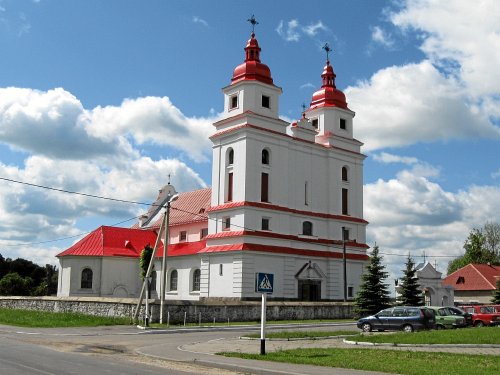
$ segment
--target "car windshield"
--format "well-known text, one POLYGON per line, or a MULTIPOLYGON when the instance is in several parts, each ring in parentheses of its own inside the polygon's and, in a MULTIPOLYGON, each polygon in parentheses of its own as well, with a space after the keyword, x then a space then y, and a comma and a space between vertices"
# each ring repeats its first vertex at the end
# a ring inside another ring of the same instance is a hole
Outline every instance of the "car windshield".
POLYGON ((448 309, 451 315, 463 315, 464 313, 464 311, 458 308, 453 307, 449 307, 448 309))

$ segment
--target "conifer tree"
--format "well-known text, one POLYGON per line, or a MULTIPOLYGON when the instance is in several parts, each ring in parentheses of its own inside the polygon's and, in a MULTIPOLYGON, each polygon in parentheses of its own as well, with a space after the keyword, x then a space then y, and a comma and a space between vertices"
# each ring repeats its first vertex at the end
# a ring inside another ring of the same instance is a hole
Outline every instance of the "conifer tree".
POLYGON ((500 304, 500 277, 496 282, 496 289, 493 294, 492 303, 495 304, 500 304))
POLYGON ((382 263, 382 258, 379 254, 379 249, 377 245, 375 245, 370 258, 370 262, 362 276, 362 281, 359 292, 357 294, 355 301, 355 312, 361 316, 366 316, 374 314, 390 306, 390 296, 388 288, 388 285, 383 282, 388 276, 388 274, 385 270, 385 267, 382 263))
POLYGON ((405 270, 403 270, 403 277, 400 285, 398 300, 398 304, 402 305, 411 306, 418 306, 422 304, 422 292, 418 283, 418 279, 416 275, 415 263, 414 263, 412 258, 408 255, 406 266, 405 270))

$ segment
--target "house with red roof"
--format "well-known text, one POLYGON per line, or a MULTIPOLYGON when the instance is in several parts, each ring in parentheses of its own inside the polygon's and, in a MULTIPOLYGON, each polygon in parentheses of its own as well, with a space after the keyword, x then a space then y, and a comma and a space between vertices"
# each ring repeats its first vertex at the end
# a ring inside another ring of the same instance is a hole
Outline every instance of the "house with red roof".
MULTIPOLYGON (((362 143, 353 137, 355 113, 348 107, 346 96, 335 85, 336 76, 329 58, 330 49, 326 46, 327 58, 321 76, 321 87, 313 93, 309 107, 304 109, 300 120, 290 123, 279 117, 279 102, 282 89, 275 85, 270 68, 261 62, 259 44, 253 31, 246 45, 244 61, 234 69, 229 85, 223 88, 224 108, 221 119, 214 123, 211 188, 182 193, 172 202, 169 216, 165 298, 180 300, 230 299, 235 300, 256 299, 261 297, 256 290, 256 274, 268 274, 266 285, 273 279, 272 298, 281 300, 330 301, 353 299, 359 289, 361 276, 368 260, 366 238, 367 221, 363 217, 363 164, 365 157, 361 152, 362 143)), ((59 255, 60 269, 58 296, 107 296, 136 297, 140 288, 138 257, 143 247, 148 244, 153 245, 159 235, 162 241, 154 263, 157 277, 162 265, 164 233, 159 233, 165 210, 161 208, 166 196, 176 190, 169 183, 160 190, 157 201, 132 229, 101 227, 59 255)), ((160 290, 158 280, 156 276, 156 290, 160 290)))
POLYGON ((500 276, 500 266, 496 266, 488 264, 468 264, 444 278, 443 284, 448 285, 454 288, 455 304, 472 304, 477 303, 486 304, 491 303, 493 293, 496 289, 496 283, 500 276))

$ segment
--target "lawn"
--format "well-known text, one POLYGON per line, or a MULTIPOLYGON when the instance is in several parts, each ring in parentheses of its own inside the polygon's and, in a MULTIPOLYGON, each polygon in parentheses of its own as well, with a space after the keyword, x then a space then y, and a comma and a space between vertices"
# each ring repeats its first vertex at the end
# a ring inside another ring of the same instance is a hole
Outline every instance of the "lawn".
POLYGON ((349 340, 354 341, 361 341, 377 343, 412 344, 479 344, 490 345, 495 344, 500 345, 500 327, 483 327, 481 328, 473 328, 442 330, 421 331, 412 333, 407 333, 399 332, 387 334, 366 334, 350 337, 349 340))
MULTIPOLYGON (((290 331, 270 332, 266 333, 266 338, 279 339, 289 340, 298 339, 308 339, 323 338, 337 336, 356 335, 356 331, 340 330, 338 331, 290 331)), ((245 337, 254 338, 260 338, 260 333, 258 334, 251 334, 245 335, 245 337)))
POLYGON ((227 353, 217 353, 227 356, 292 363, 363 370, 368 371, 376 371, 409 375, 420 375, 424 374, 441 375, 468 375, 473 374, 490 375, 496 375, 500 373, 500 357, 492 355, 472 355, 430 352, 422 352, 369 349, 308 349, 303 348, 291 350, 281 351, 266 354, 265 357, 257 354, 227 353))
POLYGON ((20 310, 0 308, 0 324, 27 327, 51 328, 62 327, 87 327, 113 325, 123 325, 130 324, 130 318, 119 318, 103 317, 72 313, 60 313, 29 310, 20 310))

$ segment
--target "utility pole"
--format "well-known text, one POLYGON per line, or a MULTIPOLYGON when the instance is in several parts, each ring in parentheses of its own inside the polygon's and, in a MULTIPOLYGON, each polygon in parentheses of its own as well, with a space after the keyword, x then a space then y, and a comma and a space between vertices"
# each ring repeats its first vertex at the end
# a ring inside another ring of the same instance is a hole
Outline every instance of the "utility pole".
POLYGON ((343 276, 344 296, 344 302, 347 302, 347 274, 346 253, 346 230, 344 226, 342 228, 343 252, 343 276))
POLYGON ((164 226, 164 249, 162 261, 161 277, 160 284, 160 324, 163 324, 164 307, 165 303, 166 281, 166 264, 167 254, 169 242, 169 220, 171 204, 174 201, 178 198, 178 194, 172 195, 167 196, 166 211, 164 218, 165 223, 164 226))

